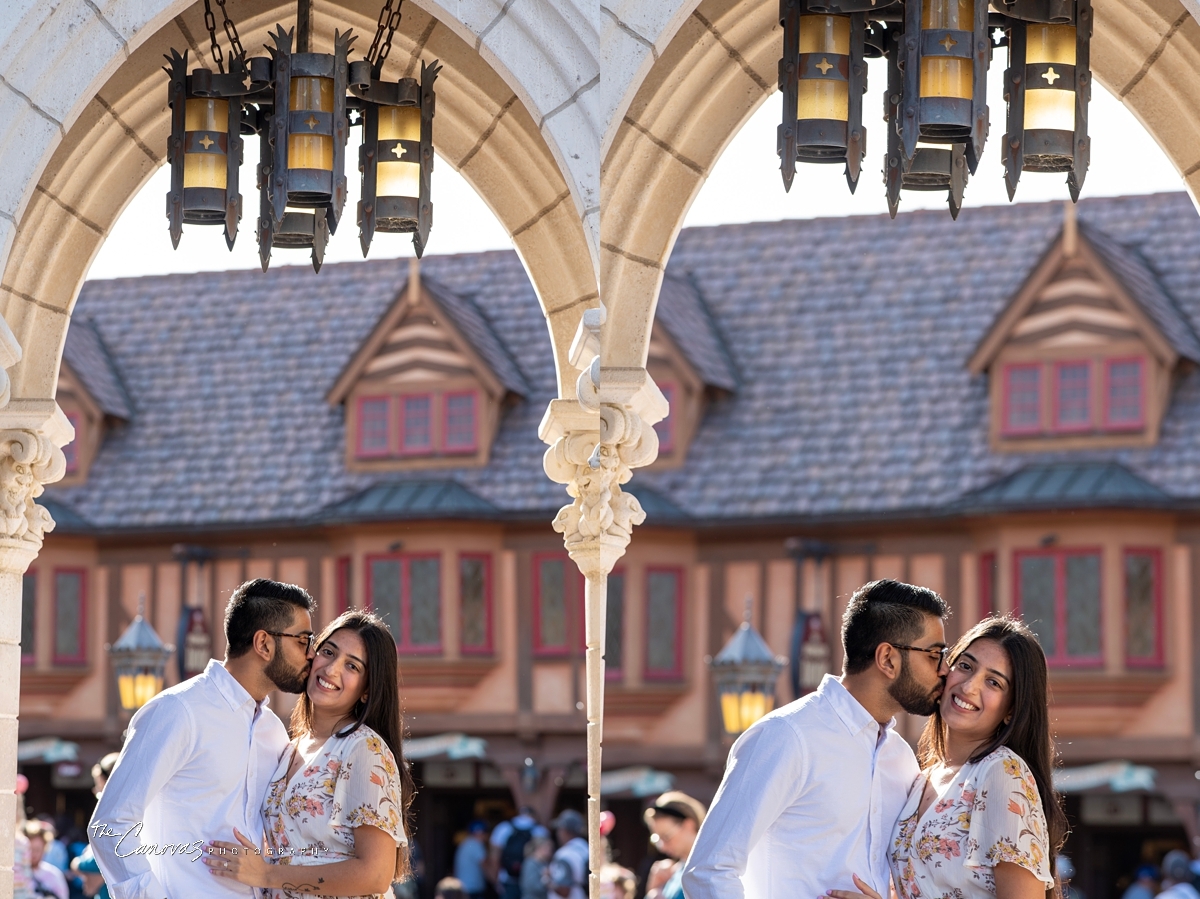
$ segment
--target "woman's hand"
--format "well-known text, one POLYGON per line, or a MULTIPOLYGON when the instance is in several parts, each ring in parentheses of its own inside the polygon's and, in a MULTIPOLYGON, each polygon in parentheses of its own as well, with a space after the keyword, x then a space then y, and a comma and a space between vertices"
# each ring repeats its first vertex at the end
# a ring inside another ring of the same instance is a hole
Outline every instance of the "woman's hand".
POLYGON ((238 843, 214 841, 209 844, 203 861, 213 875, 231 878, 245 885, 256 887, 269 886, 270 864, 263 858, 260 850, 235 828, 234 835, 238 843))
POLYGON ((846 890, 828 890, 825 895, 834 899, 882 899, 881 895, 862 880, 856 873, 852 875, 854 882, 861 892, 846 890))

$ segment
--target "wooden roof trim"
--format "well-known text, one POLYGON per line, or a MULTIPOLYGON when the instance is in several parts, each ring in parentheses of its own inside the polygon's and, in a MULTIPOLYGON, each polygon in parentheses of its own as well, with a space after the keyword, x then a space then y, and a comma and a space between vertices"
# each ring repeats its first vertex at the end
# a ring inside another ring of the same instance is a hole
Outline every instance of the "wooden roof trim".
POLYGON ((69 391, 72 396, 78 399, 88 416, 100 420, 105 419, 105 414, 99 403, 87 388, 84 381, 75 373, 64 358, 60 364, 58 391, 69 391))
POLYGON ((465 336, 460 332, 453 319, 420 282, 418 261, 414 259, 410 261, 409 275, 405 289, 399 291, 392 305, 377 323, 343 370, 326 396, 329 405, 336 406, 344 402, 364 374, 366 368, 385 346, 392 333, 407 314, 424 304, 436 311, 438 327, 444 330, 452 346, 466 357, 472 367, 472 373, 482 381, 486 392, 497 398, 503 397, 506 389, 489 365, 465 336))
MULTIPOLYGON (((705 383, 699 372, 695 368, 667 329, 655 320, 652 326, 651 342, 659 341, 666 351, 666 357, 663 362, 675 369, 690 389, 696 392, 704 391, 705 383)), ((647 362, 648 366, 652 360, 648 358, 647 362)))

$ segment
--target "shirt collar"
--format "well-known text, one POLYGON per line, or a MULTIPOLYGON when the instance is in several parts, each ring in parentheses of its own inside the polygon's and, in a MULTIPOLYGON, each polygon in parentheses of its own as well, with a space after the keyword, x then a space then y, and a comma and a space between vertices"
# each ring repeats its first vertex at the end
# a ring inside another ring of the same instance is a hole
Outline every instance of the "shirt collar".
MULTIPOLYGON (((214 659, 210 659, 203 675, 211 681, 233 711, 244 708, 248 704, 252 706, 258 705, 254 699, 236 679, 228 671, 220 661, 214 659)), ((269 697, 265 697, 260 706, 265 708, 269 703, 269 697)))
MULTIPOLYGON (((881 736, 878 722, 846 689, 839 679, 833 675, 825 674, 817 692, 830 703, 851 734, 856 735, 869 727, 873 729, 873 733, 881 736)), ((897 724, 894 717, 883 726, 884 731, 890 730, 897 724)))

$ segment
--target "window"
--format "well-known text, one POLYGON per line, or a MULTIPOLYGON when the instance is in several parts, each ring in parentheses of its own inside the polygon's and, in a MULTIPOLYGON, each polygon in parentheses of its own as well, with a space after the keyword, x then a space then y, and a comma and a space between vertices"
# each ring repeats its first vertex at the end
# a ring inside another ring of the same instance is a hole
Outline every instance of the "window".
POLYGON ((1019 551, 1015 556, 1019 611, 1038 637, 1050 666, 1101 664, 1101 555, 1097 550, 1019 551))
POLYGON ((86 606, 85 597, 85 571, 77 569, 57 569, 54 573, 54 596, 55 624, 53 660, 55 664, 78 664, 86 662, 85 623, 86 606))
POLYGON ((1004 404, 1003 431, 1007 434, 1023 434, 1034 433, 1040 430, 1041 422, 1041 396, 1040 389, 1041 371, 1039 365, 1013 365, 1006 368, 1004 374, 1004 404))
POLYGON ((79 468, 79 447, 83 436, 82 431, 83 423, 81 415, 77 412, 72 411, 65 413, 75 432, 75 436, 70 443, 63 447, 63 452, 66 462, 65 474, 69 475, 77 472, 79 468))
POLYGON ((1105 366, 1105 427, 1115 430, 1140 430, 1144 425, 1144 368, 1142 359, 1108 360, 1105 366))
POLYGON ((440 559, 435 556, 377 556, 367 558, 367 591, 369 606, 381 616, 391 629, 399 650, 406 652, 438 652, 441 648, 440 615, 440 559))
POLYGON ((336 604, 335 615, 340 615, 350 609, 351 588, 351 559, 347 557, 341 557, 336 560, 336 569, 335 573, 336 583, 336 604))
POLYGON ((614 571, 609 576, 607 582, 605 661, 606 680, 621 680, 623 676, 623 638, 625 575, 622 571, 614 571))
POLYGON ((1090 429, 1092 423, 1090 382, 1091 378, 1091 364, 1086 362, 1059 363, 1054 367, 1055 377, 1055 412, 1054 419, 1055 429, 1061 431, 1073 431, 1090 429))
POLYGON ((987 552, 980 555, 979 610, 979 616, 981 620, 990 616, 997 611, 996 596, 998 573, 997 556, 995 552, 987 552))
POLYGON ((678 569, 649 569, 647 575, 646 604, 647 608, 646 649, 645 675, 647 679, 679 679, 682 674, 682 571, 678 569))
POLYGON ((375 457, 387 455, 390 449, 390 400, 386 397, 363 397, 358 400, 358 427, 357 456, 362 457, 375 457))
POLYGON ((537 554, 533 559, 534 587, 534 651, 540 655, 566 655, 574 648, 582 648, 584 639, 583 626, 583 579, 574 563, 564 554, 537 554))
POLYGON ((1161 554, 1157 549, 1130 549, 1124 553, 1125 638, 1125 656, 1127 665, 1134 667, 1157 667, 1164 664, 1161 627, 1161 554))
POLYGON ((655 424, 654 428, 658 435, 659 441, 659 453, 672 453, 675 443, 675 404, 678 392, 674 384, 664 384, 660 388, 670 407, 667 417, 655 424))
POLYGON ((446 452, 474 452, 477 446, 476 433, 476 394, 472 392, 446 394, 444 398, 445 411, 444 416, 444 430, 443 445, 446 452))
POLYGON ((21 660, 23 664, 32 664, 36 658, 35 630, 37 598, 37 578, 35 572, 29 571, 23 576, 22 591, 22 610, 20 643, 21 649, 21 660))
POLYGON ((461 648, 464 654, 487 654, 492 652, 490 576, 490 557, 483 555, 463 555, 459 561, 460 586, 461 648))
POLYGON ((416 454, 432 452, 433 446, 432 409, 431 397, 427 395, 412 395, 401 397, 400 401, 402 406, 400 437, 400 446, 402 454, 416 454))

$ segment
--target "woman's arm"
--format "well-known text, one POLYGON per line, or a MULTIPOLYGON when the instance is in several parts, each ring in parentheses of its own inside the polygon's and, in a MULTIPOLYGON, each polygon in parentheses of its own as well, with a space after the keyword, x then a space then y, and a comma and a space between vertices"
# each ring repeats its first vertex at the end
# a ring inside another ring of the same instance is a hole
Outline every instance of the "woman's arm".
POLYGON ((1045 899, 1047 887, 1028 869, 1014 863, 1000 862, 994 866, 994 879, 997 899, 1045 899))
POLYGON ((240 845, 216 841, 211 844, 204 860, 213 875, 231 878, 247 885, 329 896, 357 896, 384 893, 390 888, 395 870, 397 846, 392 836, 379 828, 364 825, 354 828, 354 858, 343 861, 314 865, 270 864, 247 838, 235 830, 240 845))

